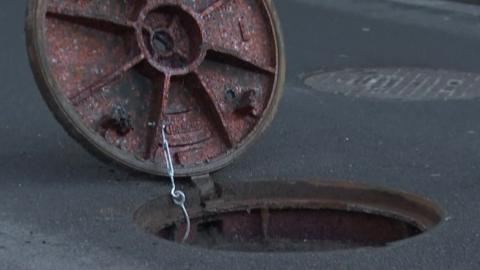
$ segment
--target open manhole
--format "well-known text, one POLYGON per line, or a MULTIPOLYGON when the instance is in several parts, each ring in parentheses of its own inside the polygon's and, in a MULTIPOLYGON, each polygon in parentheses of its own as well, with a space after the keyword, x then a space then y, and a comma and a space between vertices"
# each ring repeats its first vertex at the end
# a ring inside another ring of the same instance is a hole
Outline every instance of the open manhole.
MULTIPOLYGON (((49 107, 68 132, 94 154, 132 169, 153 175, 182 177, 191 178, 199 188, 188 191, 188 209, 193 225, 188 244, 214 249, 246 251, 298 251, 343 249, 370 246, 381 246, 425 232, 440 222, 441 214, 437 207, 429 201, 413 195, 351 184, 324 184, 301 182, 221 183, 210 199, 205 199, 214 184, 201 182, 210 174, 226 166, 246 150, 259 137, 272 121, 280 101, 285 74, 284 48, 277 14, 272 1, 93 1, 29 0, 26 27, 28 51, 35 76, 49 107)), ((404 89, 429 89, 423 94, 438 93, 452 97, 477 94, 472 90, 459 92, 465 85, 474 90, 480 78, 473 75, 455 74, 449 77, 426 71, 401 69, 335 73, 310 78, 311 85, 331 85, 331 89, 347 89, 348 93, 382 92, 381 96, 405 96, 404 89)), ((184 233, 183 215, 167 195, 142 205, 133 219, 145 230, 165 239, 177 241, 184 233)), ((416 90, 407 97, 416 98, 416 90)))
MULTIPOLYGON (((381 247, 393 242, 416 236, 429 230, 442 220, 441 210, 433 203, 416 195, 350 183, 279 182, 262 182, 252 183, 223 183, 218 188, 218 198, 201 203, 199 198, 190 198, 190 211, 192 219, 192 232, 186 244, 205 248, 219 250, 253 252, 279 252, 322 251, 368 247, 381 247)), ((135 212, 134 220, 146 231, 167 240, 179 241, 185 229, 181 214, 176 207, 172 205, 167 196, 147 203, 135 212)))

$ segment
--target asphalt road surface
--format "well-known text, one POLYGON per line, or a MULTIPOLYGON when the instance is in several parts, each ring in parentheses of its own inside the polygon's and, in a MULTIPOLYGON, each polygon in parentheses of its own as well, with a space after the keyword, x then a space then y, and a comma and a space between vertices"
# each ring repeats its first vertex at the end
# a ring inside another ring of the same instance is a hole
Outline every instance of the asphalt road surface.
POLYGON ((480 69, 480 20, 472 13, 383 1, 325 0, 276 0, 284 28, 288 59, 286 91, 274 124, 256 145, 231 166, 213 175, 217 181, 298 180, 348 180, 413 192, 436 201, 446 213, 442 224, 426 234, 381 248, 326 252, 263 254, 210 251, 167 242, 145 233, 132 222, 132 214, 139 205, 168 191, 165 181, 138 176, 101 163, 69 138, 49 112, 38 92, 27 61, 23 29, 25 0, 0 2, 0 109, 0 269, 40 269, 329 269, 480 269, 480 165, 480 105, 475 85, 480 69), (381 81, 401 74, 413 82, 400 91, 381 81), (342 90, 348 83, 348 77, 360 82, 348 92, 342 90), (327 71, 341 80, 321 80, 327 71))

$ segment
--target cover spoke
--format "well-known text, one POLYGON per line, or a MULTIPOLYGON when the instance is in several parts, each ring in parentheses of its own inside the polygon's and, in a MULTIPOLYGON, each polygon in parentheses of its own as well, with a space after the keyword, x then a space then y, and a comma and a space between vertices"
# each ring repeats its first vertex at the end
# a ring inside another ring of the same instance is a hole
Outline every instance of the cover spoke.
POLYGON ((224 139, 227 146, 232 147, 234 144, 234 140, 232 137, 228 127, 228 123, 225 118, 221 109, 219 106, 219 103, 214 93, 207 86, 202 80, 202 76, 197 72, 193 73, 194 75, 194 79, 199 86, 203 93, 202 97, 203 96, 208 104, 216 122, 215 125, 221 134, 222 138, 224 139))
POLYGON ((162 127, 162 122, 164 118, 166 109, 168 105, 168 100, 171 82, 171 78, 168 75, 161 79, 152 80, 153 87, 152 88, 152 93, 150 109, 150 113, 148 118, 147 127, 147 133, 145 147, 145 152, 144 159, 150 159, 157 149, 159 144, 159 140, 158 136, 159 132, 162 127))
POLYGON ((204 10, 201 14, 202 17, 208 16, 210 14, 214 12, 223 6, 229 1, 232 1, 230 0, 218 0, 204 10))
POLYGON ((123 74, 127 72, 142 61, 145 57, 143 55, 139 55, 121 67, 110 73, 102 77, 98 80, 94 82, 86 87, 82 88, 79 92, 69 98, 74 105, 78 105, 93 95, 107 85, 119 77, 123 74))
POLYGON ((47 16, 58 19, 68 21, 70 22, 108 31, 120 31, 124 30, 133 29, 133 23, 129 21, 125 18, 121 18, 111 14, 107 14, 103 15, 95 14, 95 12, 82 10, 77 7, 71 7, 66 4, 58 4, 54 5, 49 5, 47 9, 47 16))
POLYGON ((266 66, 256 62, 255 60, 251 60, 246 58, 242 56, 238 53, 231 50, 213 45, 212 44, 209 48, 207 56, 209 59, 229 64, 242 67, 259 72, 267 73, 273 75, 276 73, 276 69, 272 67, 266 66))

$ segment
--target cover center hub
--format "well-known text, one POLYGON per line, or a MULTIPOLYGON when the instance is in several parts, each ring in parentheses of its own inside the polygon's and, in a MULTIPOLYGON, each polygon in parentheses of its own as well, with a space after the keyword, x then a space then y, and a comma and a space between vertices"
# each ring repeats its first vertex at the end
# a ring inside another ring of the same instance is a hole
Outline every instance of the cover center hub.
POLYGON ((139 42, 148 61, 154 68, 166 74, 173 75, 178 75, 185 74, 195 69, 201 63, 204 53, 202 50, 203 37, 201 27, 193 12, 190 12, 187 7, 170 5, 163 5, 152 8, 148 8, 144 11, 143 20, 141 23, 141 29, 138 34, 139 42))

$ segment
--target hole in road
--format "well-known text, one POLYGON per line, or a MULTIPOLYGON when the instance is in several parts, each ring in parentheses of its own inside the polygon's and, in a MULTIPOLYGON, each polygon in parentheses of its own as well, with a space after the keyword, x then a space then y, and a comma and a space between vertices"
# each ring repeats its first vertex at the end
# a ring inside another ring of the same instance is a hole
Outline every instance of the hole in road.
MULTIPOLYGON (((187 244, 200 247, 217 250, 252 252, 283 252, 324 251, 365 247, 381 247, 394 242, 416 236, 429 230, 441 221, 442 215, 438 207, 430 201, 412 194, 351 184, 318 184, 306 182, 280 183, 272 182, 260 182, 264 184, 254 183, 222 187, 224 192, 220 199, 207 202, 205 207, 194 207, 190 209, 192 217, 192 233, 187 244)), ((184 229, 179 212, 172 206, 167 207, 163 204, 168 202, 163 199, 149 202, 138 210, 135 215, 135 221, 146 230, 164 239, 173 241, 181 239, 184 229)))

